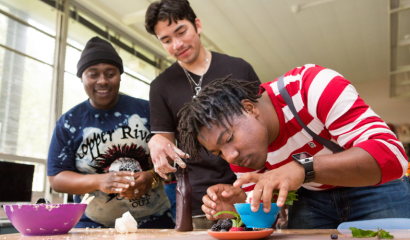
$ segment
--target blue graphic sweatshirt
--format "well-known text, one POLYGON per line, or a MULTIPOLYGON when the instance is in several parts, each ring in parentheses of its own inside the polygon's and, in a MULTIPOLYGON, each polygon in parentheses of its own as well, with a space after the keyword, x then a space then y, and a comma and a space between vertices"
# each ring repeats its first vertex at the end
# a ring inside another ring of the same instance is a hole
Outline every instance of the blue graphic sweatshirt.
MULTIPOLYGON (((131 171, 135 172, 148 170, 153 166, 149 162, 149 150, 147 146, 148 138, 150 132, 149 105, 147 101, 123 95, 120 95, 118 103, 113 108, 106 110, 95 109, 87 100, 71 109, 60 118, 56 124, 49 150, 47 169, 48 176, 54 176, 63 171, 71 171, 83 174, 100 174, 115 171, 131 171)), ((137 221, 143 221, 151 216, 160 216, 171 207, 161 182, 158 187, 139 198, 130 200, 122 198, 117 194, 108 194, 101 191, 89 193, 96 198, 87 206, 85 214, 90 219, 107 227, 115 227, 115 218, 120 218, 124 212, 129 211, 137 221)), ((80 198, 76 196, 74 202, 79 202, 80 198)))

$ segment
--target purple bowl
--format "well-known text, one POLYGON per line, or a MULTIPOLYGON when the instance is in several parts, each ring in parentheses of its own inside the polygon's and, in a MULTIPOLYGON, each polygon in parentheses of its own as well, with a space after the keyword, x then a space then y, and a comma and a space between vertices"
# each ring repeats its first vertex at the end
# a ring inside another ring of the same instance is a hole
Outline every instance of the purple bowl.
POLYGON ((64 234, 71 230, 78 222, 83 214, 88 204, 74 203, 72 204, 38 204, 16 205, 4 205, 5 212, 13 226, 22 234, 28 236, 51 235, 64 234))

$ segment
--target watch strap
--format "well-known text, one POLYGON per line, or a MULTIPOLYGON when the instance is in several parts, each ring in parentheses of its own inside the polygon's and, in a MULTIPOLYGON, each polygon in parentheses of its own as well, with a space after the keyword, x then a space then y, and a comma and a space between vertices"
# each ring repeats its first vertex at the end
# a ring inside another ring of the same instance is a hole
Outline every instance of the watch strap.
POLYGON ((309 157, 311 158, 307 158, 300 160, 299 161, 299 162, 303 167, 305 171, 305 176, 304 183, 312 182, 314 180, 315 176, 315 172, 313 168, 313 157, 309 157))

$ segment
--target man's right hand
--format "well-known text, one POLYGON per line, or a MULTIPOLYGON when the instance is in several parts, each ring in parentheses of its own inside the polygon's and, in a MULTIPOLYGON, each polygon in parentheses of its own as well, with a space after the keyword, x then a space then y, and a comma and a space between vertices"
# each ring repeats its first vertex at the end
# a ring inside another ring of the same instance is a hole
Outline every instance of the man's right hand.
POLYGON ((181 167, 185 169, 186 165, 181 158, 188 158, 189 156, 176 147, 174 143, 175 141, 174 135, 160 133, 155 135, 149 140, 148 145, 150 152, 151 158, 154 165, 155 171, 163 178, 167 179, 167 173, 176 171, 176 168, 172 167, 168 162, 168 159, 171 159, 177 163, 181 167), (174 139, 172 143, 171 139, 174 139))
POLYGON ((127 171, 112 172, 101 174, 81 174, 76 172, 68 171, 62 171, 56 175, 48 177, 52 188, 58 192, 73 194, 77 195, 81 195, 95 191, 99 190, 106 193, 122 193, 126 191, 131 187, 129 186, 134 186, 135 184, 133 180, 133 172, 127 171))
POLYGON ((235 208, 233 204, 240 203, 245 203, 246 197, 246 193, 240 188, 227 184, 218 184, 213 186, 212 186, 207 189, 207 195, 204 196, 202 200, 203 200, 202 210, 203 210, 209 220, 215 220, 219 218, 227 218, 233 216, 230 214, 223 214, 219 215, 214 218, 213 216, 218 212, 223 211, 229 211, 236 212, 235 208))

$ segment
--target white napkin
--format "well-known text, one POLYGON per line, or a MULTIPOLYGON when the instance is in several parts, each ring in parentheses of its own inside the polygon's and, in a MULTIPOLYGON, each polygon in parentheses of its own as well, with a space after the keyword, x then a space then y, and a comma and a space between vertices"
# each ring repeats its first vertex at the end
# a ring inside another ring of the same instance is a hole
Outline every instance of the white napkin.
POLYGON ((123 214, 121 218, 117 218, 115 222, 115 228, 117 232, 122 233, 126 233, 130 232, 132 233, 137 231, 138 227, 137 221, 133 218, 129 211, 127 211, 127 212, 123 214))

